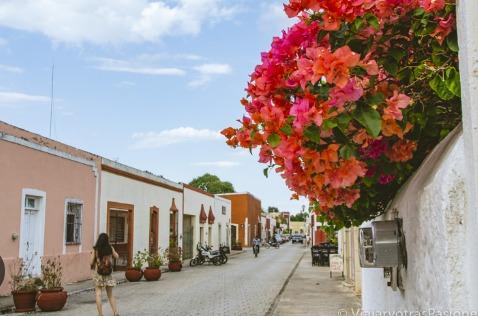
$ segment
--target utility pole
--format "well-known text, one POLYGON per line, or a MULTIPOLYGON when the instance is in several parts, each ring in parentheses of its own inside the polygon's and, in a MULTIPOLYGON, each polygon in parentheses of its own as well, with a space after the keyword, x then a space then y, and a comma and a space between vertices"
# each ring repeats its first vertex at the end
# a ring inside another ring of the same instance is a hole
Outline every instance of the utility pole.
POLYGON ((53 119, 54 101, 54 64, 52 64, 51 79, 51 102, 50 113, 49 132, 49 138, 53 137, 52 136, 52 123, 53 119))

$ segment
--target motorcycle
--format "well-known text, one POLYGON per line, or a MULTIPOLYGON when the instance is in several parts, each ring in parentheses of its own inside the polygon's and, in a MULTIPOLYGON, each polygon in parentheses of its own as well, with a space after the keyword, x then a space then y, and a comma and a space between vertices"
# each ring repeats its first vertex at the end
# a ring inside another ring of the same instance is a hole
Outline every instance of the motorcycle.
POLYGON ((257 257, 259 252, 259 245, 254 245, 253 248, 253 252, 255 257, 257 257))
POLYGON ((269 245, 277 249, 280 247, 280 243, 276 241, 269 241, 269 245))
MULTIPOLYGON (((224 259, 220 252, 210 251, 210 247, 205 247, 199 244, 197 246, 197 250, 198 252, 196 256, 190 260, 190 266, 202 265, 207 262, 209 263, 213 263, 215 265, 221 265, 224 259)), ((226 261, 227 263, 227 258, 226 261)))

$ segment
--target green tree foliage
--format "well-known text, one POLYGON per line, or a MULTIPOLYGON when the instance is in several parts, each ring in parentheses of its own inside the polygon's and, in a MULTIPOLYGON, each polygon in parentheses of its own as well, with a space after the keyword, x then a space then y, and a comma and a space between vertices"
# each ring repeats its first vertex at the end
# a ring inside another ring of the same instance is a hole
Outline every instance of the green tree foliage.
POLYGON ((212 194, 231 193, 235 192, 233 185, 229 182, 225 181, 221 181, 220 178, 214 175, 208 173, 193 179, 189 184, 195 187, 203 190, 207 192, 212 194))
POLYGON ((279 211, 279 209, 278 208, 273 206, 269 206, 267 210, 269 214, 270 213, 278 213, 279 211))
POLYGON ((304 222, 306 220, 307 214, 308 213, 304 213, 302 212, 300 213, 299 213, 295 215, 291 215, 290 219, 291 221, 304 222))

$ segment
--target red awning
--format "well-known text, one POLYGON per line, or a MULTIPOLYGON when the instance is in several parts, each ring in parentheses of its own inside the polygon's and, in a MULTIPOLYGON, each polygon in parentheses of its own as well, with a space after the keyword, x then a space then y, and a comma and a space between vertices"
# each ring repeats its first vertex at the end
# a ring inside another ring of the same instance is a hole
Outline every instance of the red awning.
POLYGON ((212 208, 210 207, 208 215, 208 223, 210 224, 214 224, 215 218, 214 214, 213 213, 212 208))
POLYGON ((199 220, 201 224, 207 223, 206 222, 208 218, 203 205, 201 205, 201 208, 199 220))

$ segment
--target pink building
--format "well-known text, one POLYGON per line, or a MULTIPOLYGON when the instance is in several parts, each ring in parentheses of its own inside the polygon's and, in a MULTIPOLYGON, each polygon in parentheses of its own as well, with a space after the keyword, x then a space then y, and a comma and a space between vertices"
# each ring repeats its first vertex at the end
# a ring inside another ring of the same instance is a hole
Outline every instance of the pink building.
POLYGON ((1 122, 0 124, 0 253, 6 264, 6 279, 0 287, 0 295, 9 295, 9 267, 19 256, 32 261, 32 273, 39 274, 41 257, 59 256, 63 264, 65 282, 84 280, 90 277, 89 261, 91 248, 95 241, 99 226, 98 214, 101 159, 97 156, 51 140, 1 122))

